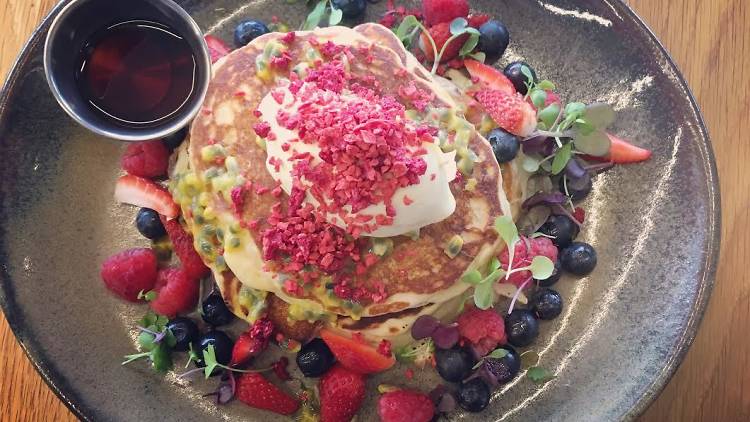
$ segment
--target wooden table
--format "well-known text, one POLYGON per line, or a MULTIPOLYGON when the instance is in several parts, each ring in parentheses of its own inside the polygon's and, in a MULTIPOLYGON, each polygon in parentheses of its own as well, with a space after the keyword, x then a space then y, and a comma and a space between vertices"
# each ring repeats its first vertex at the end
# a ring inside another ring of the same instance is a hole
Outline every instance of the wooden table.
MULTIPOLYGON (((642 16, 666 46, 684 73, 703 111, 714 144, 721 182, 723 232, 721 249, 722 253, 713 297, 695 342, 678 372, 659 398, 642 417, 641 421, 745 421, 750 420, 750 292, 750 271, 744 265, 750 261, 750 173, 746 169, 750 163, 750 47, 750 0, 630 0, 629 4, 642 16)), ((0 316, 0 421, 66 421, 75 419, 44 383, 23 354, 4 318, 0 316)), ((56 0, 1 0, 0 5, 0 75, 5 75, 18 51, 36 25, 53 5, 56 0)))

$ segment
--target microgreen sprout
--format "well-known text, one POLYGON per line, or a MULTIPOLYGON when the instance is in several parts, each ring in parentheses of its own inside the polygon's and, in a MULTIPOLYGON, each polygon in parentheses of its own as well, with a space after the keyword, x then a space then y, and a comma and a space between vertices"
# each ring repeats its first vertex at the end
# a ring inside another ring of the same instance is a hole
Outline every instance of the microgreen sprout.
POLYGON ((501 348, 497 348, 487 355, 480 359, 478 363, 474 365, 475 366, 471 369, 476 369, 478 368, 484 363, 485 359, 491 358, 496 359, 500 359, 508 355, 509 354, 508 350, 501 348))
MULTIPOLYGON (((420 31, 425 34, 431 45, 433 53, 433 65, 431 71, 432 75, 436 73, 441 59, 445 52, 447 47, 451 42, 465 34, 470 35, 460 49, 459 54, 460 57, 465 57, 471 54, 477 46, 480 34, 478 30, 472 27, 468 26, 468 21, 464 18, 457 18, 450 22, 450 30, 451 34, 438 53, 435 41, 430 34, 428 29, 413 15, 407 15, 401 22, 395 31, 396 35, 408 49, 411 45, 413 39, 420 31)), ((483 60, 484 60, 484 56, 479 56, 483 60)))
POLYGON ((536 384, 543 384, 555 378, 555 375, 550 372, 544 368, 535 366, 528 369, 526 373, 526 377, 536 384))
POLYGON ((330 0, 320 0, 307 17, 301 28, 303 30, 312 30, 319 26, 320 23, 325 15, 327 10, 330 10, 328 16, 328 26, 334 26, 341 22, 343 15, 343 11, 334 7, 330 0))
MULTIPOLYGON (((197 368, 182 374, 180 378, 186 377, 198 371, 203 371, 207 380, 209 378, 216 368, 219 368, 234 372, 245 373, 255 373, 266 372, 272 370, 272 367, 258 369, 244 370, 221 364, 217 361, 214 346, 210 344, 203 350, 202 357, 203 355, 202 361, 205 366, 202 368, 197 368)), ((197 354, 191 347, 188 364, 192 361, 198 361, 197 354)))
POLYGON ((155 300, 157 296, 157 292, 153 290, 150 290, 146 292, 144 290, 140 290, 138 294, 137 299, 142 299, 148 302, 155 300))
POLYGON ((152 312, 148 312, 139 322, 139 326, 137 327, 140 332, 137 339, 139 345, 143 352, 125 356, 122 365, 125 365, 137 360, 144 358, 148 358, 151 362, 153 367, 158 371, 164 372, 172 368, 173 362, 172 363, 171 353, 176 343, 176 339, 173 334, 166 326, 168 320, 166 317, 157 315, 152 312))
POLYGON ((416 342, 418 343, 409 344, 395 350, 394 355, 397 360, 402 363, 413 363, 419 367, 422 368, 433 359, 435 348, 433 340, 429 337, 416 342))

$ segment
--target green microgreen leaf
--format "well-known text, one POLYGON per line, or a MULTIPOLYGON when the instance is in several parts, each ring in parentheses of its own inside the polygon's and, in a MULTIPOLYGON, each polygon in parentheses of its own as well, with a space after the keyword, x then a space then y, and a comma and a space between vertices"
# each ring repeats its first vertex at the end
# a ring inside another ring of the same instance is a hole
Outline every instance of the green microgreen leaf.
POLYGON ((403 42, 408 35, 417 27, 419 26, 419 22, 414 15, 409 15, 404 17, 395 32, 397 37, 403 42))
POLYGON ((486 54, 483 52, 476 52, 474 53, 469 55, 469 57, 482 63, 484 63, 486 59, 486 54))
POLYGON ((544 104, 547 96, 547 94, 544 90, 538 89, 533 89, 530 93, 529 95, 535 107, 540 108, 545 105, 544 104))
POLYGON ((538 255, 533 258, 529 268, 532 273, 533 278, 537 280, 544 280, 550 277, 554 270, 554 264, 547 256, 538 255))
POLYGON ((579 117, 574 122, 575 130, 580 134, 584 135, 588 135, 592 133, 596 128, 584 117, 579 117))
POLYGON ((307 17, 305 22, 302 28, 304 30, 310 30, 314 29, 318 27, 325 13, 326 7, 329 0, 322 0, 317 3, 315 7, 310 13, 307 17))
POLYGON ((522 159, 521 165, 524 170, 529 173, 533 173, 539 170, 540 164, 540 160, 536 158, 529 155, 525 155, 522 159))
POLYGON ((450 24, 450 33, 453 35, 458 35, 462 34, 468 25, 468 21, 464 18, 460 17, 454 19, 450 24))
POLYGON ((207 379, 210 377, 214 370, 219 364, 216 359, 214 347, 212 344, 209 344, 203 352, 203 361, 205 365, 204 370, 205 378, 207 379))
POLYGON ((494 350, 486 357, 497 359, 501 359, 509 354, 508 350, 502 348, 498 348, 494 350))
POLYGON ((154 368, 158 371, 163 372, 170 370, 173 366, 173 362, 171 356, 171 349, 165 343, 161 342, 150 352, 150 359, 154 368))
POLYGON ((540 89, 547 90, 555 90, 556 88, 555 84, 552 82, 548 80, 542 80, 536 84, 536 87, 540 89))
POLYGON ((150 332, 142 331, 138 337, 137 342, 142 349, 151 352, 149 351, 153 350, 157 343, 154 342, 155 338, 150 332))
POLYGON ((341 9, 335 8, 332 6, 328 21, 328 22, 330 26, 334 26, 340 23, 343 17, 343 12, 341 9))
POLYGON ((574 138, 574 143, 577 150, 586 154, 597 156, 603 156, 608 154, 611 146, 611 141, 610 139, 603 130, 598 129, 588 134, 579 134, 574 138))
POLYGON ((489 263, 488 266, 488 272, 492 273, 499 269, 500 269, 501 265, 500 261, 495 257, 493 257, 489 263))
POLYGON ((605 129, 613 123, 615 119, 615 112, 612 106, 605 103, 595 102, 585 107, 584 115, 589 124, 598 129, 605 129))
POLYGON ((462 276, 462 281, 469 284, 477 285, 482 282, 482 277, 481 273, 477 270, 473 270, 466 273, 462 276))
POLYGON ((508 275, 512 270, 512 263, 514 259, 515 245, 519 238, 517 228, 512 218, 508 216, 501 216, 496 218, 494 227, 505 243, 509 254, 507 273, 508 275))
POLYGON ((572 156, 572 143, 567 143, 561 148, 557 151, 552 162, 551 169, 551 173, 554 175, 559 174, 565 167, 572 156))
POLYGON ((547 126, 545 127, 550 127, 554 124, 558 117, 560 113, 560 105, 557 103, 552 103, 538 112, 537 118, 547 126))
POLYGON ((530 86, 534 84, 534 78, 532 73, 530 69, 526 65, 522 65, 520 69, 521 73, 526 77, 526 83, 530 86))
POLYGON ((139 353, 135 354, 127 355, 123 358, 127 359, 120 364, 122 365, 126 365, 132 362, 148 356, 150 355, 150 352, 142 352, 144 353, 139 353))
POLYGON ((540 367, 535 366, 528 369, 526 373, 527 378, 528 378, 533 382, 537 384, 542 384, 546 382, 555 378, 555 376, 545 369, 540 367))
POLYGON ((477 308, 484 310, 491 308, 493 303, 494 296, 493 285, 495 283, 489 282, 483 282, 475 287, 474 296, 474 301, 477 308))
POLYGON ((568 103, 565 107, 565 113, 566 117, 575 116, 574 120, 579 117, 584 113, 586 106, 585 104, 578 102, 574 102, 572 103, 568 103))
POLYGON ((464 57, 472 52, 476 47, 478 43, 479 39, 479 34, 471 34, 459 51, 459 56, 464 57))
POLYGON ((157 292, 153 290, 147 291, 149 292, 144 292, 144 290, 141 290, 138 294, 137 299, 142 299, 148 302, 155 300, 157 296, 157 292))

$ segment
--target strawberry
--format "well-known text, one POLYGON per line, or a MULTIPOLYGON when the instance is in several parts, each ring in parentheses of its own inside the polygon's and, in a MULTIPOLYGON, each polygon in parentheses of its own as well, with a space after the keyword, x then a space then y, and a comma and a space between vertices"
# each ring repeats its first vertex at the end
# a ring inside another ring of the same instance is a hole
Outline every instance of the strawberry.
POLYGON ((132 302, 137 302, 139 293, 151 290, 156 282, 157 278, 157 257, 151 249, 143 248, 136 248, 121 252, 108 258, 102 265, 100 275, 107 288, 117 296, 132 302))
POLYGON ((192 234, 186 232, 176 219, 169 220, 161 216, 162 222, 172 243, 174 252, 176 253, 185 272, 191 278, 197 280, 207 276, 210 272, 209 268, 205 265, 200 256, 195 249, 192 234))
POLYGON ((492 16, 482 13, 477 14, 473 14, 469 15, 467 19, 468 23, 468 26, 478 29, 482 25, 490 20, 492 16))
POLYGON ((180 211, 179 207, 174 201, 170 193, 160 186, 149 180, 136 176, 130 175, 126 175, 119 178, 115 187, 115 199, 120 202, 142 207, 153 209, 163 216, 171 218, 177 217, 180 211))
POLYGON ((268 318, 263 318, 256 321, 248 331, 240 335, 234 345, 230 362, 230 366, 243 366, 250 362, 253 357, 257 356, 265 350, 269 342, 269 339, 274 329, 274 325, 268 318))
POLYGON ((464 64, 470 75, 472 80, 476 80, 481 89, 487 90, 495 90, 503 92, 509 95, 515 94, 516 90, 511 81, 499 70, 472 59, 465 59, 464 64))
POLYGON ((179 268, 165 268, 160 270, 159 269, 157 281, 153 289, 157 292, 157 297, 149 303, 152 310, 158 314, 172 318, 178 314, 192 310, 195 306, 197 302, 199 293, 199 282, 195 279, 188 276, 185 271, 179 268))
MULTIPOLYGON (((429 28, 429 33, 434 41, 438 54, 451 36, 449 23, 440 23, 429 28)), ((461 48, 468 38, 469 34, 464 34, 451 41, 440 58, 440 62, 447 62, 456 57, 457 57, 461 48)), ((420 47, 429 61, 434 61, 435 57, 432 45, 429 40, 427 35, 422 31, 420 41, 420 47)))
POLYGON ((231 52, 230 48, 220 39, 214 36, 210 35, 205 35, 204 39, 207 45, 211 60, 212 63, 216 63, 219 59, 225 56, 231 52))
POLYGON ((467 18, 469 11, 469 5, 467 0, 423 0, 422 5, 422 12, 426 26, 431 26, 442 23, 449 23, 454 19, 460 17, 467 18))
POLYGON ((395 358, 385 356, 369 345, 351 338, 339 335, 330 330, 323 329, 320 334, 322 338, 331 350, 336 358, 342 365, 351 370, 359 373, 366 374, 374 373, 383 371, 393 366, 395 362, 395 358))
POLYGON ((299 407, 298 401, 293 397, 283 391, 270 382, 259 373, 244 373, 236 378, 236 397, 242 402, 252 407, 260 409, 267 410, 284 415, 290 415, 296 412, 299 407))
POLYGON ((434 416, 434 405, 430 398, 426 395, 421 393, 405 390, 398 390, 383 394, 378 401, 378 412, 381 422, 430 422, 434 416))
POLYGON ((622 139, 608 133, 607 135, 611 141, 611 147, 607 158, 613 162, 618 164, 633 163, 644 161, 651 157, 653 151, 633 145, 622 139))
POLYGON ((132 143, 127 146, 125 153, 121 159, 121 167, 130 174, 141 177, 148 178, 163 176, 167 173, 169 162, 170 153, 166 146, 160 140, 132 143))
POLYGON ((363 375, 349 370, 341 365, 336 364, 321 378, 319 386, 320 396, 320 410, 321 422, 347 422, 351 420, 360 408, 364 400, 365 394, 365 379, 363 375))
POLYGON ((496 90, 484 90, 476 93, 475 98, 499 126, 509 132, 515 135, 523 137, 530 135, 536 128, 537 120, 536 113, 533 107, 525 101, 520 94, 516 94, 510 95, 504 92, 496 90))

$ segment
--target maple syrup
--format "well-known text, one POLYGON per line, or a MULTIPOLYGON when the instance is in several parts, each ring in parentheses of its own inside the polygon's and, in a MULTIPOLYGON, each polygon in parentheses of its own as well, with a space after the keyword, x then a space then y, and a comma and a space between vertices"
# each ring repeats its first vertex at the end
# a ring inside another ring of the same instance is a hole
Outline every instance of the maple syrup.
POLYGON ((155 126, 168 119, 180 110, 188 101, 195 88, 197 67, 195 58, 186 40, 170 28, 157 22, 138 20, 132 20, 111 25, 93 35, 85 44, 81 51, 76 78, 80 91, 93 109, 125 126, 134 127, 155 126))

